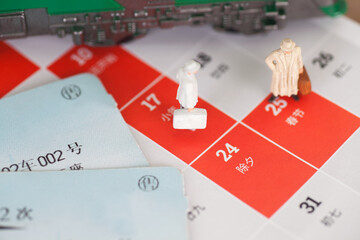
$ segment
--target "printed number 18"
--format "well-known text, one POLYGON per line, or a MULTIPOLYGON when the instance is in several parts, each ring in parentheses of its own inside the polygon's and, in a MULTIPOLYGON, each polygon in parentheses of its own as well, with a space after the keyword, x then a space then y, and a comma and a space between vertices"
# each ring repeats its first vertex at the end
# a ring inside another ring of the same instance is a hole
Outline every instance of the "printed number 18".
POLYGON ((83 66, 85 63, 93 58, 93 54, 89 49, 82 47, 81 47, 75 53, 70 56, 70 59, 78 63, 79 66, 83 66))

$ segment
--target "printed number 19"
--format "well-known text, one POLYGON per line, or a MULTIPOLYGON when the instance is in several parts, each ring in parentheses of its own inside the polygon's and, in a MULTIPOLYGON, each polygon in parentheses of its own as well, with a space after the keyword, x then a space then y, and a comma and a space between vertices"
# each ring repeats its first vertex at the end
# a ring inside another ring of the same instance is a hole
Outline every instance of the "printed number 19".
POLYGON ((287 102, 285 100, 281 99, 277 99, 272 102, 273 103, 267 104, 265 107, 265 109, 268 113, 271 109, 273 114, 275 116, 277 116, 286 106, 287 108, 287 102))

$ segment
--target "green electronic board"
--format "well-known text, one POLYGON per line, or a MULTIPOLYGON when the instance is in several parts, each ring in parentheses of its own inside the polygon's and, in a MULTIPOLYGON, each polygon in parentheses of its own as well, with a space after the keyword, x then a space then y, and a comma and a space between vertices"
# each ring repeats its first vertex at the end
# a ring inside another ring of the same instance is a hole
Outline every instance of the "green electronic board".
POLYGON ((5 13, 23 11, 27 9, 46 8, 49 14, 49 15, 62 14, 68 14, 90 12, 117 11, 124 10, 124 7, 119 3, 114 0, 18 0, 14 1, 3 1, 0 5, 0 13, 5 13))
POLYGON ((14 1, 6 0, 0 1, 0 39, 16 38, 44 34, 55 34, 61 37, 71 33, 75 44, 85 44, 95 46, 108 46, 143 36, 152 28, 169 28, 181 25, 196 25, 209 24, 219 31, 239 32, 245 34, 252 34, 280 29, 284 27, 288 19, 322 15, 335 16, 344 14, 347 8, 346 0, 18 0, 14 1))

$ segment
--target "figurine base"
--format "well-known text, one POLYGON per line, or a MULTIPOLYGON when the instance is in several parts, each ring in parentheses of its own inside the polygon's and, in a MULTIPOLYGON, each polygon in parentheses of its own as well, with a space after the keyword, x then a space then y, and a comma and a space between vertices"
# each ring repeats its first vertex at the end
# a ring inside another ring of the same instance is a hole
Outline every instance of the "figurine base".
POLYGON ((207 112, 205 109, 195 108, 194 110, 190 112, 186 109, 178 109, 174 111, 173 124, 173 128, 178 129, 202 129, 206 128, 207 118, 207 112))

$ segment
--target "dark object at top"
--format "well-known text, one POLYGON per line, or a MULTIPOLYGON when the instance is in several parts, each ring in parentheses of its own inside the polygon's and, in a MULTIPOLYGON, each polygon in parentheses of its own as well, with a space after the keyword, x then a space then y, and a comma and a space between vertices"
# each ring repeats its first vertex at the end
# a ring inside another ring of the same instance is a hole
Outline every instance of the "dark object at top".
POLYGON ((93 46, 109 46, 143 36, 152 28, 169 28, 179 25, 193 25, 210 24, 217 30, 239 32, 250 34, 283 28, 287 18, 304 18, 323 15, 336 16, 345 13, 347 8, 345 0, 35 0, 17 0, 15 1, 3 1, 0 6, 0 39, 23 37, 44 34, 56 34, 61 37, 71 33, 75 44, 85 44, 93 46))

